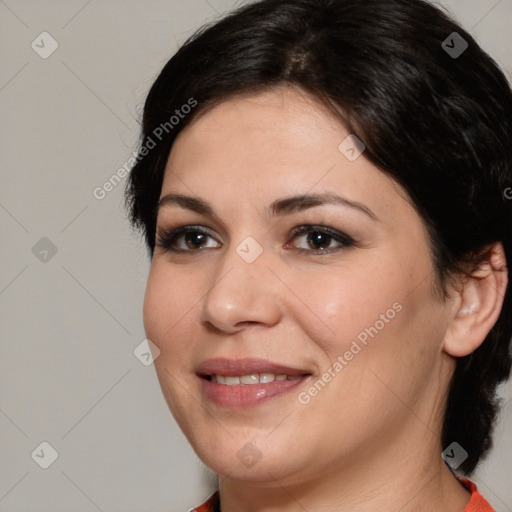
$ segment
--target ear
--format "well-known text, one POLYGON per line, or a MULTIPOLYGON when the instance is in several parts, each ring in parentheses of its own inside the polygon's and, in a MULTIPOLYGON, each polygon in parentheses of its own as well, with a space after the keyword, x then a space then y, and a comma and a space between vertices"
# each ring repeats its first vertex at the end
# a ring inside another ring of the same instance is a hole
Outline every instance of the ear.
POLYGON ((451 320, 444 341, 444 351, 455 357, 461 357, 470 354, 481 345, 499 317, 508 283, 505 252, 501 243, 498 242, 489 247, 488 257, 471 276, 462 280, 461 287, 457 292, 453 302, 454 306, 451 320))

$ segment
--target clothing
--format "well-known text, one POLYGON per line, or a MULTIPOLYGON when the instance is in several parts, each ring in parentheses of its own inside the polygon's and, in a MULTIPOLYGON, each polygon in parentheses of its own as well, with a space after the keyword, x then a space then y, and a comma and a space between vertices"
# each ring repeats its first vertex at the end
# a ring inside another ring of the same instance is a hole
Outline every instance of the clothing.
MULTIPOLYGON (((472 482, 463 478, 459 478, 463 484, 471 493, 471 497, 470 501, 463 512, 496 512, 477 490, 477 486, 472 482)), ((190 511, 191 512, 220 512, 219 503, 219 495, 217 491, 202 505, 190 511)))
POLYGON ((220 512, 219 494, 217 490, 205 503, 204 503, 198 507, 190 510, 189 512, 220 512))
POLYGON ((464 478, 459 478, 459 479, 471 493, 471 497, 470 501, 464 510, 464 512, 496 512, 477 490, 477 486, 472 482, 464 478))

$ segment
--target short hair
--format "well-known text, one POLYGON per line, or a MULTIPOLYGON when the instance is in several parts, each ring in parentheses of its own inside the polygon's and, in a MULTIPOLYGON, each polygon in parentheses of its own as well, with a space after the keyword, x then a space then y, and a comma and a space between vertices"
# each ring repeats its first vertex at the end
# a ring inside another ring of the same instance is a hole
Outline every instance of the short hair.
MULTIPOLYGON (((348 130, 364 142, 366 158, 407 190, 413 205, 426 226, 435 273, 435 289, 446 300, 448 279, 457 275, 470 275, 487 257, 490 244, 502 241, 507 262, 512 260, 512 93, 506 78, 492 58, 482 50, 470 34, 439 9, 423 0, 265 0, 245 5, 216 22, 204 26, 189 38, 166 64, 148 94, 143 110, 141 148, 127 183, 126 198, 133 225, 142 229, 151 256, 155 246, 156 212, 167 160, 176 135, 203 111, 237 95, 262 92, 276 86, 294 86, 309 93, 327 105, 348 130), (185 105, 197 105, 192 109, 181 109, 185 105), (188 115, 175 115, 192 110, 188 115)), ((492 445, 492 429, 499 407, 496 386, 509 377, 511 365, 509 346, 512 333, 511 283, 508 284, 500 316, 481 346, 468 356, 458 358, 445 405, 441 441, 443 448, 456 440, 469 454, 459 468, 470 475, 492 445)))

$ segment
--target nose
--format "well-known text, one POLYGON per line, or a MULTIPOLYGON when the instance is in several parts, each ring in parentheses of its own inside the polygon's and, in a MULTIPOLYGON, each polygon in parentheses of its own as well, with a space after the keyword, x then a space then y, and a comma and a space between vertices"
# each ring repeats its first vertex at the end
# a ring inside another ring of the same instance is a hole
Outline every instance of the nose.
POLYGON ((263 252, 252 264, 246 261, 236 252, 235 248, 230 248, 217 268, 202 305, 201 320, 206 323, 225 333, 234 333, 243 329, 249 324, 258 324, 269 327, 277 324, 282 316, 279 281, 267 266, 269 260, 263 252))

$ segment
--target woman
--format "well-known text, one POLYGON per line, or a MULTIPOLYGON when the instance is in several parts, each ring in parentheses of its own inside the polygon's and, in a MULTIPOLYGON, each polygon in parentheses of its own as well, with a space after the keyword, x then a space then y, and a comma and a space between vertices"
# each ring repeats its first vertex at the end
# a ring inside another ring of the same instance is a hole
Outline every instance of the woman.
POLYGON ((154 363, 162 389, 173 415, 201 460, 219 476, 219 490, 197 511, 440 511, 493 510, 469 480, 455 476, 455 469, 468 477, 491 446, 492 427, 497 410, 496 385, 509 377, 512 308, 506 261, 512 259, 512 205, 505 192, 512 182, 512 94, 503 73, 467 32, 430 4, 417 0, 264 0, 248 5, 192 36, 168 62, 151 89, 145 104, 140 154, 131 174, 127 196, 134 224, 143 229, 152 260, 144 304, 145 330, 161 353, 154 363))

